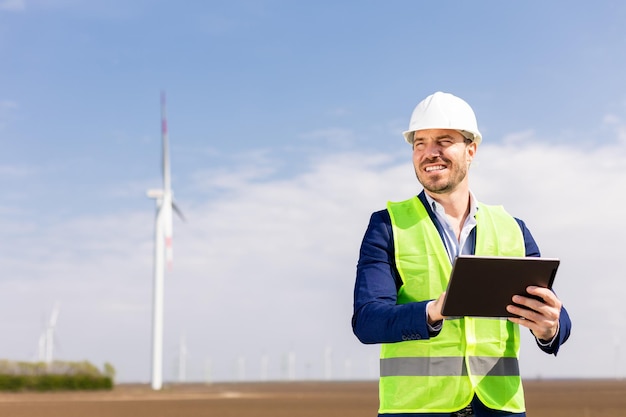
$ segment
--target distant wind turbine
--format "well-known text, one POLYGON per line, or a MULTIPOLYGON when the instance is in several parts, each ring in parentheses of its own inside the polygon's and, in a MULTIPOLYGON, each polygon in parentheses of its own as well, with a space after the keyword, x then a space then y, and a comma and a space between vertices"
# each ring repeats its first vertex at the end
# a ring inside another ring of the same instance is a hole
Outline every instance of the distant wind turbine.
POLYGON ((178 382, 182 383, 186 382, 187 357, 188 352, 187 348, 186 337, 184 333, 180 339, 178 365, 178 382))
POLYGON ((59 306, 57 302, 52 311, 51 315, 47 324, 39 339, 39 361, 45 362, 47 364, 51 364, 53 359, 53 355, 54 341, 55 337, 54 335, 59 313, 59 306))
POLYGON ((332 348, 329 346, 327 346, 324 352, 324 374, 325 380, 331 380, 332 378, 332 348))
POLYGON ((163 340, 163 321, 164 277, 165 262, 171 268, 173 257, 172 243, 173 225, 173 210, 184 220, 184 216, 173 201, 173 194, 171 186, 168 134, 165 93, 161 93, 161 122, 162 144, 162 165, 163 185, 162 189, 152 189, 147 192, 147 196, 156 200, 154 271, 153 308, 153 322, 152 371, 151 385, 153 390, 160 390, 162 386, 163 340))

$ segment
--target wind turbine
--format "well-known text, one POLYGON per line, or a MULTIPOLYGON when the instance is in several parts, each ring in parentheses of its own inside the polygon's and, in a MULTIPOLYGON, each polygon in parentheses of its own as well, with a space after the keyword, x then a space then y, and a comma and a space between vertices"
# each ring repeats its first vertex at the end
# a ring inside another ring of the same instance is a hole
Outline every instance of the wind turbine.
POLYGON ((172 243, 173 225, 173 210, 184 220, 184 217, 173 201, 173 193, 171 187, 169 152, 168 133, 166 114, 166 102, 165 93, 161 92, 161 122, 162 144, 162 165, 163 185, 162 189, 152 189, 147 192, 148 197, 155 199, 156 205, 154 259, 153 317, 152 350, 152 374, 151 385, 153 390, 160 390, 162 386, 163 336, 163 310, 164 288, 164 273, 166 261, 169 270, 171 268, 173 257, 172 243))
POLYGON ((45 360, 47 364, 51 364, 53 359, 54 334, 57 320, 59 313, 59 308, 57 303, 54 308, 52 312, 48 326, 46 330, 46 353, 45 360))
POLYGON ((57 302, 53 309, 50 317, 45 329, 40 336, 39 341, 39 361, 45 362, 48 365, 52 363, 53 358, 54 336, 55 329, 58 318, 59 312, 59 306, 57 302))
POLYGON ((188 353, 186 339, 186 335, 182 334, 180 339, 178 365, 178 383, 182 383, 186 382, 187 356, 188 353))

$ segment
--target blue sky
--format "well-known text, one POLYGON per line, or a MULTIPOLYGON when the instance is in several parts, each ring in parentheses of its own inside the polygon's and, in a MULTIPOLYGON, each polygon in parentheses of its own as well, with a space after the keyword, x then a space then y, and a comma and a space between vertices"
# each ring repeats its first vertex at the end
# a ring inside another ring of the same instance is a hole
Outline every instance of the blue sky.
POLYGON ((471 186, 478 198, 488 203, 501 203, 528 223, 545 254, 564 259, 556 287, 576 321, 573 338, 555 361, 537 354, 530 340, 526 340, 526 376, 625 376, 620 333, 626 313, 616 294, 626 290, 619 277, 624 196, 621 192, 626 176, 626 5, 619 1, 579 2, 424 2, 166 1, 0 0, 0 184, 1 263, 4 273, 0 281, 1 331, 12 336, 0 347, 0 358, 32 360, 44 319, 58 300, 60 308, 57 336, 59 359, 114 363, 121 381, 149 380, 153 205, 144 192, 160 184, 159 91, 167 91, 174 191, 188 221, 175 223, 175 266, 166 284, 165 377, 173 380, 180 335, 187 339, 189 379, 259 379, 259 357, 267 354, 270 378, 280 378, 286 354, 297 352, 298 377, 322 377, 321 360, 330 348, 335 378, 370 378, 377 348, 360 346, 350 332, 351 294, 359 245, 370 213, 383 207, 387 200, 408 198, 419 190, 401 134, 417 101, 439 89, 467 99, 474 109, 484 138, 472 175, 471 186), (605 333, 609 349, 584 345, 582 334, 605 333), (580 356, 595 348, 602 362, 581 364, 580 356), (591 287, 584 280, 590 277, 598 284, 591 287))

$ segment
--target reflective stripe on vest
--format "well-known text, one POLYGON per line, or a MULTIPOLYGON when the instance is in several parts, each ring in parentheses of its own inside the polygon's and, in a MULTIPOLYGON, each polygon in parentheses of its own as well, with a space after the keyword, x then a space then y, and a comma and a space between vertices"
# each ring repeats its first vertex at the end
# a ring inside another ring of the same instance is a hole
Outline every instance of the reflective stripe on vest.
MULTIPOLYGON (((380 377, 395 376, 464 376, 468 375, 467 369, 464 357, 400 357, 380 359, 380 377)), ((514 376, 519 375, 519 366, 518 359, 513 357, 469 357, 468 359, 473 375, 482 376, 514 376)))
MULTIPOLYGON (((514 412, 524 412, 524 401, 517 357, 519 350, 519 327, 505 319, 490 319, 466 317, 445 320, 441 331, 437 336, 427 340, 416 340, 385 344, 381 348, 380 413, 404 413, 451 412, 461 409, 469 403, 475 394, 490 408, 514 412)), ((445 290, 452 267, 440 236, 421 201, 416 197, 404 202, 387 204, 392 223, 396 266, 403 283, 398 292, 397 304, 435 299, 445 290)), ((479 204, 476 220, 476 255, 525 256, 524 238, 518 224, 503 208, 479 204)))

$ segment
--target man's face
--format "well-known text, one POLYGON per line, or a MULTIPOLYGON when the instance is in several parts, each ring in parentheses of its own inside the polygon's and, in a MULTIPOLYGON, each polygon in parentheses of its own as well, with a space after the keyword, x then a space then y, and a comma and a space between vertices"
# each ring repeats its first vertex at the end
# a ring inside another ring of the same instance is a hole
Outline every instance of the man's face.
POLYGON ((473 142, 467 144, 468 140, 456 130, 445 129, 428 129, 414 132, 413 151, 413 163, 418 180, 427 191, 436 194, 446 194, 456 190, 460 183, 467 183, 467 174, 469 166, 475 154, 477 145, 473 142))

